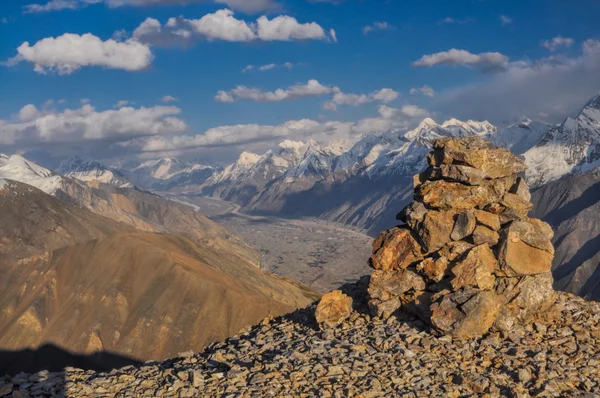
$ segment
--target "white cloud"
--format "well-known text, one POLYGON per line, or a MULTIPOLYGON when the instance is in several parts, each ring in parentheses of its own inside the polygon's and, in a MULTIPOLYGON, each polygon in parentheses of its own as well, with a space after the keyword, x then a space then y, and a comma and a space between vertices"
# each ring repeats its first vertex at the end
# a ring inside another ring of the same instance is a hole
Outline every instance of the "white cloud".
POLYGON ((331 39, 334 43, 337 43, 338 41, 337 34, 336 32, 332 27, 329 32, 331 39))
POLYGON ((384 88, 369 94, 347 94, 338 89, 334 90, 334 94, 331 100, 326 102, 322 105, 322 109, 336 111, 338 105, 357 106, 376 101, 387 103, 392 101, 398 98, 399 93, 389 88, 384 88))
POLYGON ((240 99, 251 100, 257 102, 276 102, 314 96, 320 96, 333 93, 334 88, 321 85, 318 81, 313 79, 304 84, 297 84, 284 89, 280 89, 270 92, 265 92, 259 89, 245 86, 240 86, 228 91, 219 91, 215 97, 216 102, 233 102, 240 99))
POLYGON ((133 40, 125 42, 118 42, 112 39, 104 41, 90 33, 81 35, 68 33, 55 38, 45 38, 37 42, 32 47, 27 41, 17 48, 18 55, 10 59, 8 64, 13 65, 24 60, 34 64, 34 70, 39 73, 56 72, 60 74, 70 74, 83 67, 94 66, 131 71, 138 71, 148 67, 153 59, 153 54, 148 46, 133 40))
POLYGON ((246 124, 214 127, 194 136, 184 135, 145 137, 120 143, 118 146, 132 151, 169 153, 174 155, 189 152, 196 153, 203 148, 208 149, 213 153, 217 147, 224 151, 228 148, 233 148, 233 153, 238 153, 242 150, 264 151, 283 139, 302 141, 312 139, 322 143, 355 138, 360 135, 380 132, 395 128, 405 128, 418 121, 424 116, 430 116, 429 112, 413 105, 405 105, 400 108, 392 108, 386 105, 381 105, 378 110, 379 116, 359 120, 355 122, 334 121, 320 122, 309 119, 293 120, 277 125, 246 124))
POLYGON ((541 42, 541 46, 542 46, 551 51, 555 51, 557 49, 561 47, 570 47, 574 44, 574 40, 571 38, 562 37, 561 35, 555 37, 550 40, 546 40, 541 42))
POLYGON ((375 22, 371 25, 363 26, 362 30, 365 35, 369 33, 370 32, 376 31, 395 30, 396 28, 395 26, 391 25, 387 22, 375 22))
POLYGON ((34 119, 38 115, 38 111, 36 107, 31 104, 27 104, 29 105, 26 105, 20 110, 19 115, 19 119, 22 121, 26 122, 34 119))
POLYGON ((130 101, 128 100, 120 100, 114 105, 113 106, 114 109, 119 109, 124 107, 130 104, 130 101))
POLYGON ((476 83, 451 90, 437 95, 434 107, 447 115, 463 119, 469 118, 486 119, 496 123, 501 123, 519 118, 523 115, 534 116, 543 113, 551 116, 549 122, 561 122, 565 117, 574 115, 581 109, 586 100, 600 93, 600 40, 587 40, 581 45, 581 54, 571 57, 551 57, 529 62, 511 62, 506 70, 481 83, 476 83))
POLYGON ((293 68, 302 65, 300 64, 294 64, 290 62, 286 62, 282 64, 280 64, 272 63, 263 65, 256 67, 253 65, 248 65, 242 69, 242 73, 250 72, 251 71, 255 69, 261 72, 263 72, 271 70, 278 68, 285 68, 289 70, 293 69, 293 68))
POLYGON ((53 110, 39 111, 34 105, 28 104, 19 111, 19 121, 12 121, 0 120, 0 145, 20 145, 25 146, 47 143, 73 143, 91 140, 93 141, 111 139, 128 139, 139 136, 180 133, 188 128, 185 122, 176 116, 182 112, 179 108, 171 106, 160 106, 135 108, 123 106, 115 110, 96 111, 90 104, 83 105, 78 109, 66 109, 61 112, 57 112, 53 110))
POLYGON ((87 104, 91 102, 91 100, 87 98, 83 98, 85 99, 81 99, 80 102, 83 105, 87 104))
POLYGON ((24 13, 37 13, 57 11, 68 9, 72 10, 86 7, 95 4, 103 3, 109 7, 114 8, 125 6, 137 6, 168 5, 177 4, 182 5, 194 3, 213 2, 219 4, 225 4, 231 9, 251 14, 256 13, 277 11, 281 9, 281 5, 275 0, 51 0, 44 4, 30 4, 23 7, 24 13))
POLYGON ((272 63, 271 64, 267 64, 259 67, 258 70, 261 71, 267 71, 273 69, 278 65, 272 63))
POLYGON ((162 97, 161 100, 163 103, 175 102, 179 101, 179 99, 175 97, 168 95, 166 95, 162 97))
POLYGON ((513 23, 513 19, 505 15, 501 15, 499 18, 502 26, 505 26, 513 23))
POLYGON ((471 23, 475 21, 474 19, 469 17, 462 19, 458 19, 450 17, 447 17, 442 20, 438 22, 438 25, 445 24, 464 24, 471 23))
POLYGON ((411 95, 420 94, 426 96, 433 97, 435 96, 435 92, 432 88, 425 84, 420 88, 411 88, 409 92, 410 92, 411 95))
POLYGON ((235 18, 232 10, 224 9, 211 14, 207 14, 199 19, 186 19, 182 17, 171 18, 163 26, 157 19, 147 18, 133 33, 133 38, 141 42, 153 45, 187 45, 201 39, 210 40, 221 40, 235 42, 246 42, 258 40, 267 41, 316 40, 333 40, 325 32, 321 26, 314 22, 306 23, 299 23, 295 18, 283 15, 270 20, 265 16, 260 16, 254 24, 235 18))
POLYGON ((492 73, 499 72, 507 68, 509 59, 507 56, 497 52, 488 52, 477 54, 473 54, 465 50, 453 49, 447 51, 426 55, 411 64, 416 67, 432 67, 438 65, 445 65, 456 66, 461 65, 474 67, 485 73, 492 73))

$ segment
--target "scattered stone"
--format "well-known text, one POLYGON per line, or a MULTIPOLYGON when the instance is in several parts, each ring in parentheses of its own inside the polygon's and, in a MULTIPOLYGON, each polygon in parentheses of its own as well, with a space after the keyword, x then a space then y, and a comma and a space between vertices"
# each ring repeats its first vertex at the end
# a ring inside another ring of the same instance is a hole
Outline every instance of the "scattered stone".
POLYGON ((336 290, 324 295, 321 299, 316 309, 315 315, 317 322, 322 329, 334 328, 338 326, 352 314, 352 299, 339 290, 336 290))

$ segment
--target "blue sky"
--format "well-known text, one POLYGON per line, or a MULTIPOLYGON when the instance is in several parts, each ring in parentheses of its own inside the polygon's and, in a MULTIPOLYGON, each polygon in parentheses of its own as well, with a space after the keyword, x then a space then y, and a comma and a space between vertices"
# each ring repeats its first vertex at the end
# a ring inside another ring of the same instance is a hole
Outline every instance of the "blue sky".
POLYGON ((75 149, 103 159, 118 156, 151 157, 167 153, 207 158, 211 161, 228 160, 244 149, 261 151, 284 139, 345 139, 387 128, 408 128, 429 115, 439 122, 450 117, 486 119, 500 125, 526 116, 556 123, 582 106, 589 97, 600 92, 600 24, 600 0, 480 0, 451 1, 349 0, 336 2, 297 0, 175 0, 13 0, 0 3, 0 152, 41 150, 60 157, 75 149), (267 22, 286 16, 295 23, 280 31, 274 28, 263 35, 251 24, 266 14, 267 22), (238 26, 230 30, 221 19, 209 26, 198 21, 220 10, 231 9, 238 26), (134 33, 149 17, 160 27, 144 35, 134 33), (222 35, 237 28, 245 39, 223 40, 222 35), (90 35, 76 45, 62 35, 90 35), (264 93, 286 90, 275 100, 264 93), (318 80, 318 87, 305 88, 310 80, 318 80), (223 90, 227 103, 214 99, 223 90), (272 64, 278 65, 264 72, 257 68, 272 64), (246 87, 236 96, 232 90, 240 85, 246 87), (28 49, 20 55, 18 49, 27 41, 28 49), (103 47, 99 54, 89 49, 95 45, 103 47), (253 128, 226 128, 236 124, 253 128), (251 71, 241 72, 247 65, 254 65, 251 71), (182 17, 168 26, 168 19, 182 17), (161 100, 170 95, 177 101, 161 100), (131 110, 118 113, 120 106, 131 110), (376 95, 383 88, 388 95, 376 95), (415 90, 426 86, 433 90, 415 90))

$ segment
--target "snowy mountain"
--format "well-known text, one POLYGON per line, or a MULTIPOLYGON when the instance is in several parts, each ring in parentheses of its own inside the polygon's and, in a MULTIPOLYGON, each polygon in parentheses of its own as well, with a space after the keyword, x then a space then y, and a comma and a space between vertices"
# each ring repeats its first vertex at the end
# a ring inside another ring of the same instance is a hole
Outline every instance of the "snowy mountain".
POLYGON ((129 181, 118 171, 107 167, 101 163, 96 161, 88 161, 76 156, 74 156, 62 162, 59 167, 58 172, 63 175, 87 182, 96 180, 100 182, 117 186, 123 188, 130 188, 134 185, 129 181))
POLYGON ((61 188, 63 178, 52 171, 44 168, 26 159, 19 155, 13 155, 9 157, 5 155, 0 157, 0 179, 8 179, 18 181, 35 187, 49 194, 53 195, 61 188))
POLYGON ((144 162, 131 170, 123 170, 123 173, 137 185, 150 189, 161 191, 175 190, 180 191, 184 190, 191 186, 198 186, 202 184, 213 175, 214 171, 213 167, 191 162, 185 162, 173 157, 167 157, 144 162))
POLYGON ((510 125, 500 129, 496 133, 488 135, 487 138, 495 145, 507 148, 517 155, 521 155, 531 148, 538 144, 552 126, 552 125, 526 118, 518 123, 510 125))
POLYGON ((556 179, 568 174, 589 170, 600 165, 600 94, 587 103, 576 118, 567 118, 561 125, 551 128, 537 145, 524 153, 525 158, 528 166, 527 177, 532 185, 537 186, 556 179))

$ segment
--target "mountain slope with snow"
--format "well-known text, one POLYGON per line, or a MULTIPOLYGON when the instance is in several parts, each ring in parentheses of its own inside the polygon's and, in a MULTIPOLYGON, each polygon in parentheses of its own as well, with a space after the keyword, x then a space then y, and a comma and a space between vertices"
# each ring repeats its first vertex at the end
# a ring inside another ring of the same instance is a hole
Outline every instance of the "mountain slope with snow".
POLYGON ((59 167, 58 172, 63 175, 87 182, 94 181, 98 181, 102 183, 114 185, 123 188, 130 188, 134 185, 128 180, 118 171, 110 168, 97 161, 88 161, 76 156, 63 161, 59 167))
POLYGON ((53 195, 59 190, 62 184, 62 177, 53 172, 38 165, 26 159, 19 155, 14 155, 0 159, 0 178, 18 181, 35 187, 46 193, 53 195))
POLYGON ((600 94, 588 102, 576 118, 567 118, 561 125, 551 128, 537 145, 529 150, 524 155, 528 166, 527 177, 531 184, 537 186, 560 178, 565 175, 588 170, 600 165, 600 94))

